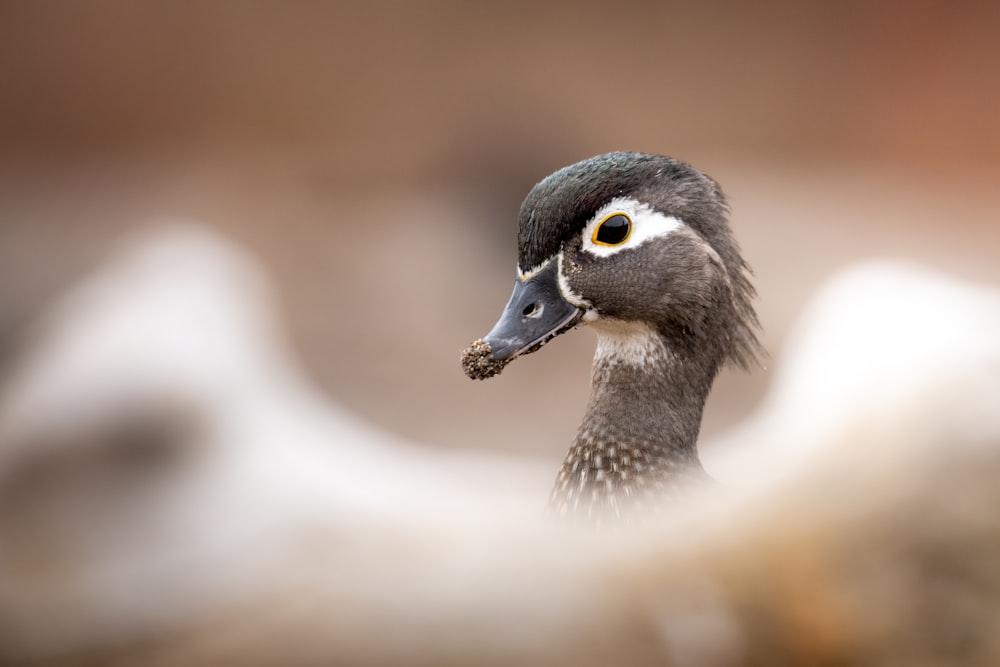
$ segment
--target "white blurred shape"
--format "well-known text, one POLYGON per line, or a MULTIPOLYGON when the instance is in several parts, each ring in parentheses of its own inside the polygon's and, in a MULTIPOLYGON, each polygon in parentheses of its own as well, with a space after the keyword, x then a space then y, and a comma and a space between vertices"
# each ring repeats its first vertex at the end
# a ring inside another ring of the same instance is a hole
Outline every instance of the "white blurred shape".
POLYGON ((0 490, 7 479, 17 482, 22 496, 1 500, 0 530, 10 548, 0 548, 0 616, 8 630, 4 640, 31 652, 108 640, 104 630, 121 637, 176 624, 195 612, 235 603, 286 574, 275 564, 295 553, 314 529, 339 530, 355 541, 380 532, 426 532, 428 551, 449 547, 446 541, 435 545, 435 526, 451 526, 469 539, 500 521, 533 525, 540 517, 550 470, 488 454, 438 454, 364 425, 318 395, 298 370, 284 340, 273 296, 256 260, 207 229, 188 223, 176 223, 125 243, 101 271, 66 294, 38 327, 39 334, 14 370, 0 402, 0 490))
POLYGON ((757 412, 748 421, 705 448, 706 467, 721 478, 739 484, 771 483, 773 475, 793 474, 822 456, 852 457, 859 465, 875 457, 900 455, 892 447, 914 448, 939 442, 943 434, 965 443, 995 441, 1000 435, 1000 292, 996 288, 977 285, 914 264, 880 259, 841 269, 819 289, 790 332, 776 368, 772 386, 757 412), (822 451, 835 446, 838 452, 822 451), (872 447, 873 440, 885 445, 872 447))
MULTIPOLYGON (((273 296, 258 262, 216 235, 192 224, 177 224, 126 244, 100 272, 77 287, 52 309, 0 394, 0 656, 30 660, 130 650, 152 641, 182 657, 224 618, 243 633, 228 645, 229 664, 245 664, 259 646, 292 663, 312 649, 322 665, 362 657, 372 664, 399 664, 402 658, 457 664, 482 663, 659 664, 666 655, 677 664, 735 665, 764 653, 745 612, 776 603, 761 578, 787 574, 788 591, 811 590, 824 566, 831 581, 847 572, 801 536, 805 526, 833 545, 867 535, 866 553, 883 551, 889 563, 922 557, 904 541, 935 537, 925 530, 871 531, 865 521, 892 521, 894 502, 916 506, 941 489, 913 483, 893 499, 883 492, 897 471, 1000 442, 1000 294, 905 264, 873 263, 845 270, 818 294, 792 335, 763 408, 723 446, 705 450, 708 470, 760 491, 734 500, 717 487, 702 489, 704 504, 679 509, 645 532, 572 535, 540 520, 554 466, 481 454, 446 453, 408 443, 359 422, 316 392, 298 370, 281 330, 273 296), (826 475, 829 465, 872 468, 874 476, 854 480, 864 492, 825 502, 843 489, 826 475), (806 543, 805 568, 790 574, 768 568, 806 543), (272 634, 257 635, 256 613, 272 634)), ((851 598, 855 614, 898 620, 899 636, 913 637, 913 628, 893 608, 895 597, 851 598)), ((949 532, 981 538, 981 515, 973 511, 949 532)), ((948 494, 945 500, 975 506, 976 495, 948 494)), ((973 603, 990 604, 989 591, 972 588, 973 603)), ((858 591, 886 578, 876 567, 858 591)), ((935 604, 907 604, 903 609, 938 610, 935 604)), ((906 595, 934 594, 911 586, 906 595)), ((995 485, 974 489, 988 497, 995 485)))

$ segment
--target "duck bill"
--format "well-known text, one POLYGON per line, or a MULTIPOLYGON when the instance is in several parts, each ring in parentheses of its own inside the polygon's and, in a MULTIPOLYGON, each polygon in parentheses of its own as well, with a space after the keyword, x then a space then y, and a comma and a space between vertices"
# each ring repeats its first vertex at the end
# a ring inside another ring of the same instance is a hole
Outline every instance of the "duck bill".
POLYGON ((513 292, 499 320, 483 340, 490 345, 490 357, 497 361, 508 361, 518 356, 534 352, 550 340, 574 327, 583 315, 583 311, 564 299, 559 288, 555 261, 526 280, 517 279, 513 292))

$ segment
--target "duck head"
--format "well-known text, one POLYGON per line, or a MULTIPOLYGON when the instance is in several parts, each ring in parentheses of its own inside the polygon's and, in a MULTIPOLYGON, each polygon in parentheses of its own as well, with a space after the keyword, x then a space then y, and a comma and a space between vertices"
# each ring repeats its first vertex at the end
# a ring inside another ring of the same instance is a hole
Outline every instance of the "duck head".
POLYGON ((559 170, 537 184, 525 199, 519 214, 517 273, 513 293, 496 325, 464 354, 463 364, 470 377, 482 379, 494 375, 516 357, 535 351, 550 340, 581 323, 595 327, 600 339, 620 340, 622 332, 655 332, 676 355, 715 369, 730 360, 745 367, 754 358, 758 345, 755 334, 757 320, 751 303, 754 293, 749 274, 727 222, 728 208, 719 184, 690 165, 666 156, 618 151, 590 158, 559 170))

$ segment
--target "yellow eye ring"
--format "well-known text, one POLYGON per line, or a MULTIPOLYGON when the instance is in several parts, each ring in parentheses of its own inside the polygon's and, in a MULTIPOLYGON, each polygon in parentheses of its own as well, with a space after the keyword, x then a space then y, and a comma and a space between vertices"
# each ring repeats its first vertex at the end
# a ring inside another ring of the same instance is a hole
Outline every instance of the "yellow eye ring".
POLYGON ((592 240, 595 245, 610 246, 619 246, 625 243, 631 235, 632 227, 632 219, 625 213, 618 210, 605 216, 595 227, 592 236, 592 240))

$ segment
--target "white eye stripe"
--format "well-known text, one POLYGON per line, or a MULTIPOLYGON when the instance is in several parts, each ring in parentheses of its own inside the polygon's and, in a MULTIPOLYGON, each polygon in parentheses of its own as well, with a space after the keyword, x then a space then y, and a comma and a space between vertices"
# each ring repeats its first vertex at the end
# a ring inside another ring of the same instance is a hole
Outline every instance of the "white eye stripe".
POLYGON ((657 212, 651 207, 633 199, 621 197, 613 199, 596 212, 583 231, 582 236, 582 249, 595 256, 607 257, 627 248, 634 248, 651 239, 667 235, 681 228, 684 224, 680 219, 657 212), (598 225, 616 212, 624 213, 632 220, 632 230, 627 240, 619 245, 596 244, 593 239, 595 230, 598 225))

